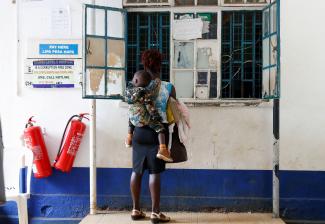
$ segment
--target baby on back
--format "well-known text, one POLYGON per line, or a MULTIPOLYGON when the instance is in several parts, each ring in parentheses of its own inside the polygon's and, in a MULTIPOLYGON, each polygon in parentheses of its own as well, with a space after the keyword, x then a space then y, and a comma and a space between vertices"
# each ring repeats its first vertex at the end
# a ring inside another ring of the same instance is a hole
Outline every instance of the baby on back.
POLYGON ((125 142, 126 146, 129 147, 132 145, 132 139, 133 133, 135 126, 138 127, 148 126, 154 130, 158 133, 159 145, 159 150, 157 154, 157 158, 161 159, 167 162, 173 162, 169 152, 167 149, 165 142, 165 128, 161 120, 162 120, 156 108, 154 103, 157 96, 159 94, 160 84, 159 80, 152 80, 150 74, 143 70, 142 70, 135 73, 132 82, 131 86, 127 87, 126 94, 127 102, 131 104, 129 108, 129 124, 128 135, 125 142))

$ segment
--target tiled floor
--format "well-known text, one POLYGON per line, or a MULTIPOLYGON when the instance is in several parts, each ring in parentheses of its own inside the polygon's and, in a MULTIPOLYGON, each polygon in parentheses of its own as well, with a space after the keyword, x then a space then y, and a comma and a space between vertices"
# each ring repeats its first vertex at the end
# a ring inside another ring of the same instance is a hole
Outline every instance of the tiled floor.
MULTIPOLYGON (((187 224, 198 223, 202 224, 223 223, 249 224, 285 224, 281 219, 272 219, 272 214, 260 213, 190 213, 178 212, 176 213, 165 213, 173 219, 170 223, 180 223, 187 224)), ((129 212, 113 212, 113 211, 106 214, 89 215, 82 220, 80 224, 139 224, 150 223, 149 213, 147 213, 147 219, 140 221, 131 221, 129 212)))

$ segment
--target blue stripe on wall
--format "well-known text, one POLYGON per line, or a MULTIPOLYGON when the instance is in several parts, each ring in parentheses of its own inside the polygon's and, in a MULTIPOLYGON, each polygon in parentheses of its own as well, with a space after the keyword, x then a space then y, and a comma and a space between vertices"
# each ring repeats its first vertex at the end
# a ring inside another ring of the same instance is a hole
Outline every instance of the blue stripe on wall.
POLYGON ((3 224, 19 224, 18 216, 9 216, 3 215, 1 216, 0 217, 0 223, 3 224))
MULTIPOLYGON (((163 173, 162 191, 164 195, 191 196, 211 196, 234 197, 271 197, 272 191, 272 173, 269 171, 245 170, 214 170, 170 169, 163 173)), ((88 168, 74 168, 71 173, 65 174, 55 171, 49 178, 41 179, 32 179, 32 193, 41 194, 89 194, 89 173, 88 168)), ((112 169, 108 168, 100 168, 97 173, 98 177, 98 181, 97 185, 99 194, 118 195, 129 195, 129 181, 131 173, 131 169, 125 168, 116 168, 112 169)), ((148 176, 145 174, 143 187, 144 193, 149 195, 148 188, 146 184, 148 176)))
MULTIPOLYGON (((272 211, 272 172, 257 170, 210 170, 188 169, 169 169, 162 175, 162 210, 191 210, 195 211, 221 209, 236 211, 272 211)), ((49 222, 56 218, 83 218, 89 211, 89 168, 74 168, 70 174, 54 171, 51 177, 44 179, 32 179, 31 197, 28 207, 30 216, 34 222, 41 219, 49 222)), ((281 215, 286 219, 325 220, 325 193, 324 189, 325 183, 325 172, 309 171, 281 171, 280 176, 281 215)), ((98 203, 99 207, 122 208, 131 208, 131 199, 129 191, 129 180, 132 169, 126 168, 99 168, 97 173, 98 177, 97 189, 98 195, 98 203)), ((150 199, 148 187, 148 175, 145 174, 142 186, 142 203, 145 207, 150 208, 150 199)), ((0 207, 0 214, 17 216, 16 205, 12 202, 8 202, 6 206, 0 207)))
MULTIPOLYGON (((82 219, 57 219, 39 218, 33 218, 29 220, 29 223, 32 224, 76 224, 80 223, 82 219)), ((3 224, 19 224, 19 221, 18 216, 12 216, 8 217, 4 216, 0 216, 0 223, 3 224)))
POLYGON ((32 224, 78 224, 80 223, 82 219, 66 219, 58 220, 42 219, 31 219, 30 222, 32 224))

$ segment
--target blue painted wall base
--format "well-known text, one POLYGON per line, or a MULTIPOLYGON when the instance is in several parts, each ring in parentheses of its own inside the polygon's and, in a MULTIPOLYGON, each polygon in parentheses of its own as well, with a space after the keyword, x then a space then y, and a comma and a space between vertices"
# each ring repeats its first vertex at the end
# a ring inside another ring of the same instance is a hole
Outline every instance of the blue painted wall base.
MULTIPOLYGON (((169 169, 162 175, 162 197, 161 202, 162 210, 175 211, 239 211, 272 212, 272 172, 259 170, 219 170, 185 169, 169 169)), ((78 223, 89 211, 89 168, 75 168, 68 174, 55 171, 51 177, 43 179, 31 179, 31 197, 28 203, 28 210, 31 223, 78 223)), ((280 209, 281 215, 284 219, 305 220, 325 220, 325 193, 324 189, 325 181, 325 172, 309 171, 281 171, 280 178, 280 209)), ((99 168, 97 173, 98 177, 97 189, 98 195, 98 206, 103 208, 130 209, 131 203, 129 184, 131 169, 125 168, 99 168)), ((0 223, 17 223, 17 209, 14 202, 9 202, 4 206, 0 206, 0 223)), ((145 174, 142 186, 142 204, 144 208, 150 209, 150 196, 148 186, 148 175, 145 174)))

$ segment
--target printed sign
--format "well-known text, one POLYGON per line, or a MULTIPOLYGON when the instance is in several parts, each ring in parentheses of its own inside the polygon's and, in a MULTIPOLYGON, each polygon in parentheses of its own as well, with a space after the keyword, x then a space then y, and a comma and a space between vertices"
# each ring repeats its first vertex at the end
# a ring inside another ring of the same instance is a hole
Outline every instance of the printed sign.
POLYGON ((174 20, 173 23, 173 38, 176 40, 188 40, 197 39, 202 37, 202 33, 203 23, 200 17, 195 19, 188 19, 174 20))
POLYGON ((39 47, 39 54, 42 55, 48 54, 53 55, 78 55, 78 44, 40 44, 39 47))
POLYGON ((210 23, 211 19, 211 13, 198 13, 198 16, 204 21, 209 21, 210 23))
POLYGON ((28 56, 25 61, 25 69, 24 82, 26 87, 37 88, 72 88, 81 87, 82 73, 81 40, 30 40, 28 47, 28 56))

